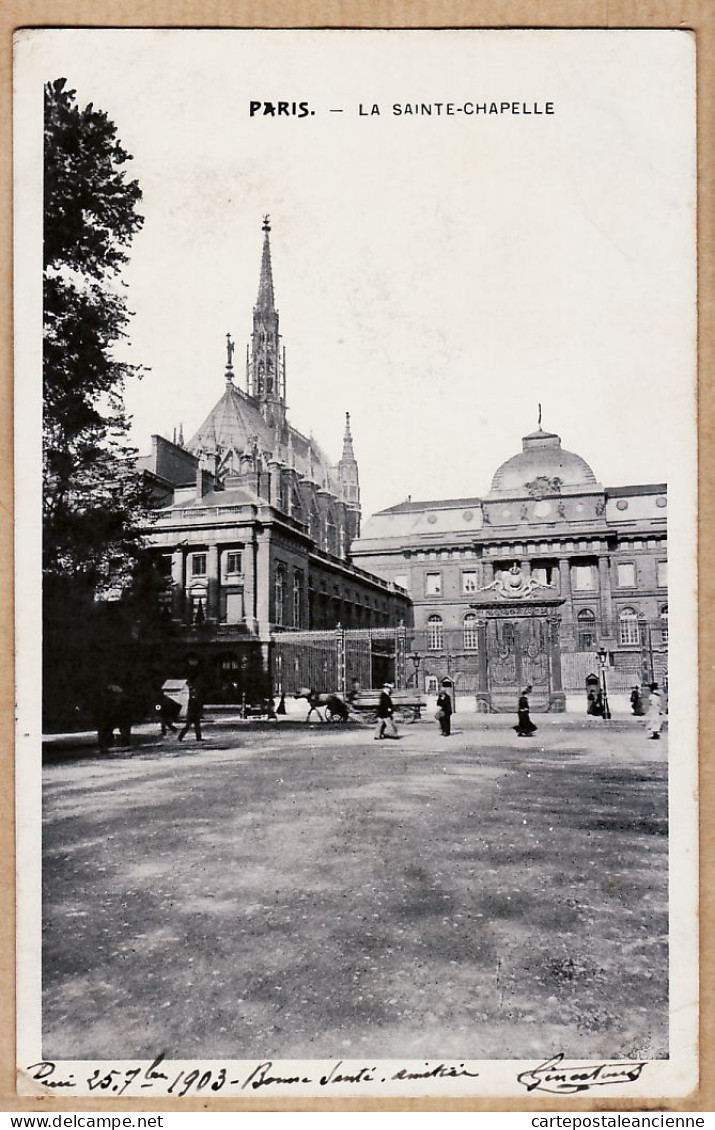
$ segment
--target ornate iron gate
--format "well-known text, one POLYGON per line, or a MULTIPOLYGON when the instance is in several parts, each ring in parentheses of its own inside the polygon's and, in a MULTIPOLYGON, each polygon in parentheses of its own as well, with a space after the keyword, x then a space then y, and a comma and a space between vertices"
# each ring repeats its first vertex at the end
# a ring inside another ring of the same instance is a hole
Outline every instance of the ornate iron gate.
POLYGON ((369 688, 387 680, 404 689, 406 683, 407 629, 402 625, 396 628, 348 629, 337 628, 331 631, 286 631, 272 637, 272 678, 274 694, 292 694, 305 687, 321 692, 347 693, 355 686, 369 688))
POLYGON ((487 621, 487 665, 488 686, 492 709, 496 711, 515 711, 520 691, 529 683, 533 687, 530 699, 533 710, 544 710, 548 708, 550 686, 549 639, 549 625, 547 621, 533 616, 522 619, 493 618, 487 621))

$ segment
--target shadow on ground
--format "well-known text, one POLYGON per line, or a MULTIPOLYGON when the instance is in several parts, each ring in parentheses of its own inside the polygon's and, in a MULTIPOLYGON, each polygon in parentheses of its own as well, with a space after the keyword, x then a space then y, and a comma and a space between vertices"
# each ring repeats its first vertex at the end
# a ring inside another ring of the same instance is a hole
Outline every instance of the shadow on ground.
POLYGON ((667 816, 665 741, 654 750, 641 731, 624 723, 606 730, 549 720, 532 744, 517 741, 506 720, 465 719, 454 738, 440 744, 433 725, 406 726, 401 742, 372 743, 370 731, 330 726, 215 730, 202 745, 149 741, 139 749, 55 763, 46 768, 44 848, 44 1055, 50 1058, 150 1058, 162 1051, 172 1058, 400 1057, 521 1058, 560 1051, 583 1056, 659 1057, 667 1054, 667 816))

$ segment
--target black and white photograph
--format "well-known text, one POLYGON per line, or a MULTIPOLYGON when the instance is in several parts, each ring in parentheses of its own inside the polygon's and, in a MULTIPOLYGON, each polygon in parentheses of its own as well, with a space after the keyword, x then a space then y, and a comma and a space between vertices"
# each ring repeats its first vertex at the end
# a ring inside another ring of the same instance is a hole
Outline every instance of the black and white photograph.
POLYGON ((18 1092, 29 1096, 124 1098, 486 1097, 619 1100, 688 1095, 698 1080, 696 509, 697 505, 695 37, 679 30, 190 30, 42 28, 15 34, 15 197, 18 954, 18 1092))

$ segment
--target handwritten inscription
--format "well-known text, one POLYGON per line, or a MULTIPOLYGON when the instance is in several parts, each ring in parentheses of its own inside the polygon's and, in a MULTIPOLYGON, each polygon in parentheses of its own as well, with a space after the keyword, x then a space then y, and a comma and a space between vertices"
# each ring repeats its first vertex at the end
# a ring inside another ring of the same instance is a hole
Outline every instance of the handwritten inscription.
POLYGON ((530 1092, 539 1091, 554 1094, 575 1094, 584 1092, 594 1087, 617 1084, 632 1083, 638 1080, 646 1062, 625 1062, 603 1063, 595 1065, 569 1065, 563 1063, 564 1055, 560 1053, 536 1067, 521 1073, 516 1078, 530 1092))
MULTIPOLYGON (((89 1067, 87 1075, 77 1076, 54 1061, 46 1060, 32 1064, 25 1070, 32 1080, 49 1091, 101 1094, 105 1097, 123 1097, 133 1094, 152 1092, 182 1098, 190 1095, 247 1092, 283 1091, 312 1086, 314 1093, 335 1088, 381 1086, 392 1083, 406 1084, 459 1079, 478 1079, 481 1073, 470 1069, 463 1063, 424 1061, 422 1065, 410 1063, 386 1070, 386 1064, 330 1062, 326 1064, 304 1064, 302 1070, 264 1060, 241 1072, 238 1064, 204 1066, 194 1065, 177 1070, 161 1053, 149 1065, 141 1064, 121 1068, 107 1064, 89 1067)), ((517 1080, 527 1091, 563 1095, 579 1094, 598 1087, 636 1083, 647 1062, 606 1062, 595 1064, 568 1064, 561 1053, 519 1074, 517 1080)))
POLYGON ((89 1093, 101 1092, 104 1096, 123 1097, 141 1090, 149 1090, 181 1098, 191 1094, 206 1094, 241 1090, 253 1093, 267 1089, 290 1089, 298 1085, 312 1085, 317 1089, 339 1086, 414 1082, 428 1080, 456 1079, 461 1077, 478 1078, 480 1073, 468 1070, 463 1062, 458 1064, 441 1062, 433 1064, 426 1060, 423 1067, 402 1066, 390 1073, 383 1073, 378 1065, 361 1064, 345 1066, 343 1060, 332 1062, 323 1070, 317 1067, 314 1074, 287 1071, 274 1066, 273 1061, 266 1060, 255 1065, 243 1076, 235 1074, 236 1064, 209 1068, 193 1067, 176 1072, 166 1061, 163 1052, 147 1068, 143 1065, 120 1068, 105 1064, 94 1068, 87 1076, 77 1079, 73 1073, 62 1073, 61 1066, 52 1061, 41 1061, 26 1068, 31 1079, 49 1090, 74 1089, 80 1093, 86 1088, 89 1093))

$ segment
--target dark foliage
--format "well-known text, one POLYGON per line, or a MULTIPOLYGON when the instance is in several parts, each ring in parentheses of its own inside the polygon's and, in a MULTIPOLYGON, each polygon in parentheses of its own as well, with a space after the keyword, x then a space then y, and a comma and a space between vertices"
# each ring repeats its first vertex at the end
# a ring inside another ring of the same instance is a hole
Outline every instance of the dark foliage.
POLYGON ((44 337, 43 360, 44 402, 44 572, 59 581, 71 582, 76 596, 81 589, 89 596, 125 586, 138 552, 136 521, 142 509, 142 490, 127 439, 128 421, 122 399, 127 378, 140 375, 140 368, 115 359, 113 348, 125 335, 130 316, 118 273, 127 260, 127 248, 144 221, 136 210, 142 195, 137 181, 128 179, 125 166, 131 158, 117 139, 115 125, 91 104, 81 110, 63 78, 45 87, 44 172, 44 337))
POLYGON ((44 683, 45 721, 52 725, 88 724, 108 681, 121 682, 140 716, 158 677, 158 661, 142 637, 157 639, 165 579, 142 553, 140 527, 147 501, 129 441, 124 399, 125 382, 141 375, 141 368, 117 359, 114 350, 126 335, 130 317, 120 276, 132 238, 144 222, 136 210, 142 195, 137 181, 126 175, 130 156, 119 142, 114 122, 90 104, 82 109, 63 78, 45 86, 44 170, 43 523, 44 683))

